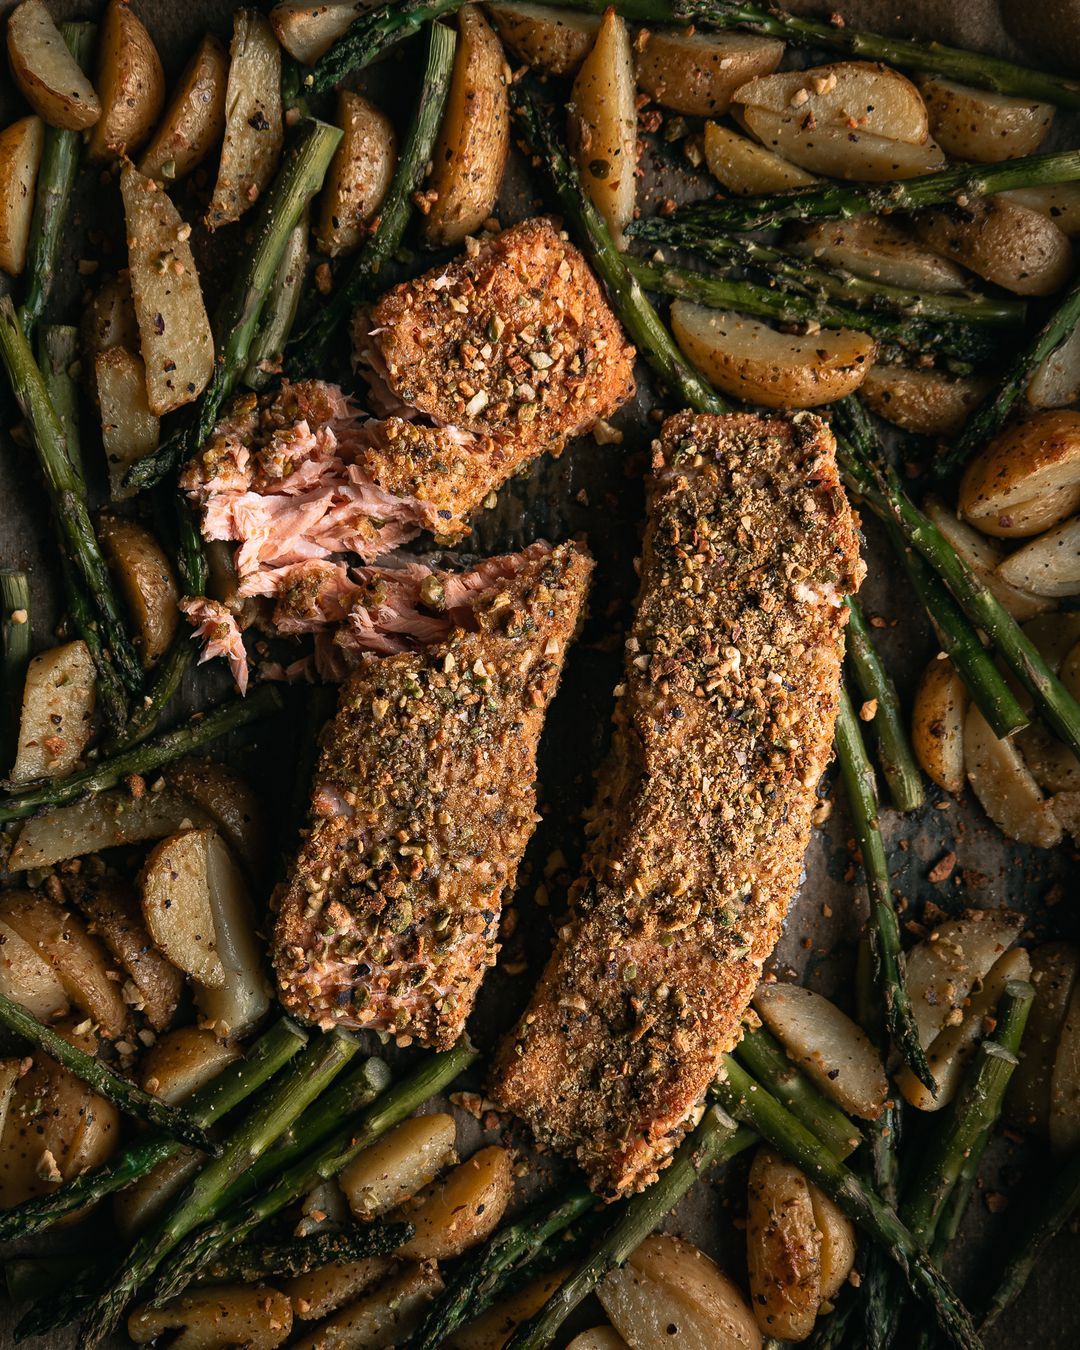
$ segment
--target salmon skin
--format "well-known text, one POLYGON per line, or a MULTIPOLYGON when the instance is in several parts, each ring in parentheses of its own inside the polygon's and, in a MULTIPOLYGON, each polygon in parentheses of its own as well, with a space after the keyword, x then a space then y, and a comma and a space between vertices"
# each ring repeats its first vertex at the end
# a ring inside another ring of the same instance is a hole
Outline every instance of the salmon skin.
POLYGON ((459 1037, 486 969, 495 963, 502 898, 512 887, 536 817, 536 750, 545 714, 581 618, 592 565, 586 552, 573 543, 554 548, 531 546, 511 576, 505 566, 486 568, 496 580, 472 598, 471 620, 425 648, 381 657, 367 656, 341 689, 337 714, 324 731, 309 828, 282 896, 273 939, 279 997, 287 1010, 321 1027, 369 1028, 395 1035, 399 1043, 447 1048, 459 1037))
POLYGON ((650 1184, 685 1133, 721 1061, 740 1036, 740 1023, 800 879, 819 778, 830 756, 844 648, 845 600, 862 579, 856 520, 838 479, 833 436, 817 417, 695 416, 685 412, 667 420, 656 447, 639 594, 615 716, 614 744, 600 786, 584 875, 575 886, 574 908, 527 1011, 498 1051, 491 1091, 496 1101, 528 1122, 538 1138, 577 1158, 595 1190, 610 1199, 650 1184))

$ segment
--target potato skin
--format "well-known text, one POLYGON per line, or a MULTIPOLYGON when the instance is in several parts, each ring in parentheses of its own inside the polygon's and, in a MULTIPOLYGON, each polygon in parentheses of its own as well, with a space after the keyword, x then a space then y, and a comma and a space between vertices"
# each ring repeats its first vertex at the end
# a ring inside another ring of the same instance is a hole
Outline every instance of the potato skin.
POLYGON ((99 521, 99 534, 114 578, 131 615, 135 631, 133 640, 145 669, 151 669, 170 647, 179 623, 178 599, 179 585, 168 556, 153 534, 143 526, 128 518, 106 515, 99 521))
POLYGON ((36 182, 44 144, 44 124, 39 116, 28 116, 0 131, 0 269, 13 277, 20 276, 26 265, 36 182))
POLYGON ((228 58, 223 46, 214 35, 206 33, 179 80, 170 105, 138 164, 139 172, 156 179, 179 180, 191 172, 210 152, 222 138, 225 125, 225 103, 228 72, 228 58))
POLYGON ((993 381, 983 376, 950 378, 935 370, 921 370, 903 366, 875 365, 868 372, 859 392, 861 399, 875 414, 905 430, 932 437, 944 437, 958 434, 969 416, 991 390, 993 381))
POLYGON ((750 139, 716 122, 708 121, 704 130, 704 149, 709 170, 726 189, 740 195, 754 195, 778 192, 809 185, 817 181, 814 176, 750 139))
POLYGON ((969 201, 967 205, 924 211, 915 215, 915 232, 922 241, 938 252, 965 266, 978 275, 1019 295, 1050 296, 1067 282, 1072 270, 1072 251, 1067 237, 1049 218, 1017 203, 996 196, 969 201))
POLYGON ((381 206, 392 180, 397 156, 397 141, 392 122, 362 95, 342 89, 338 96, 338 122, 344 133, 332 160, 321 197, 319 223, 316 238, 319 249, 333 257, 356 251, 367 235, 367 226, 381 206))
POLYGON ((593 44, 600 22, 600 16, 563 11, 543 4, 487 4, 486 10, 504 45, 517 58, 531 67, 555 76, 567 76, 576 72, 593 44))
POLYGON ((602 215, 617 246, 622 246, 624 229, 633 217, 636 192, 637 129, 632 51, 626 23, 611 8, 605 13, 595 42, 574 80, 568 114, 568 141, 580 169, 584 189, 602 215))
POLYGON ((821 1298, 821 1235, 816 1224, 807 1180, 798 1169, 767 1148, 760 1148, 754 1159, 749 1175, 746 1241, 751 1304, 757 1324, 763 1333, 787 1341, 803 1341, 812 1331, 821 1298))
POLYGON ((968 699, 967 690, 954 666, 947 658, 939 657, 931 660, 925 669, 916 692, 912 715, 912 743, 918 761, 923 770, 937 786, 954 795, 960 795, 965 785, 963 750, 963 725, 968 699))
POLYGON ((1054 118, 1054 106, 1028 99, 1012 98, 965 86, 934 76, 925 76, 917 82, 927 106, 932 136, 949 156, 965 161, 997 162, 1034 153, 1048 134, 1054 118))
POLYGON ((136 150, 147 140, 162 111, 165 98, 165 79, 159 55, 145 27, 123 0, 110 0, 101 28, 97 74, 95 84, 102 102, 102 114, 95 124, 87 148, 88 157, 94 161, 105 161, 136 150))
POLYGON ((53 127, 80 131, 93 126, 101 116, 101 104, 94 89, 75 61, 42 0, 25 0, 10 13, 7 23, 7 47, 11 71, 17 85, 36 113, 53 127))
POLYGON ((805 117, 777 112, 756 106, 746 106, 739 118, 766 147, 813 173, 860 181, 889 181, 917 176, 945 167, 945 158, 940 148, 929 138, 920 143, 894 140, 870 132, 852 131, 838 124, 822 123, 810 128, 805 117))
POLYGON ((1080 507, 1080 413, 1067 410, 1049 410, 1008 427, 974 458, 963 476, 958 497, 958 513, 984 533, 1006 538, 1018 538, 1036 534, 1059 523, 1080 507))
POLYGON ((416 1227, 415 1235, 399 1249, 399 1254, 420 1261, 450 1259, 487 1238, 494 1230, 506 1209, 513 1186, 511 1155, 507 1150, 494 1146, 480 1150, 441 1180, 433 1183, 397 1213, 416 1227))
POLYGON ((660 30, 641 30, 634 42, 637 86, 660 105, 681 113, 698 116, 721 116, 728 111, 735 91, 748 80, 774 71, 783 55, 784 44, 778 40, 757 38, 742 34, 690 34, 660 30))

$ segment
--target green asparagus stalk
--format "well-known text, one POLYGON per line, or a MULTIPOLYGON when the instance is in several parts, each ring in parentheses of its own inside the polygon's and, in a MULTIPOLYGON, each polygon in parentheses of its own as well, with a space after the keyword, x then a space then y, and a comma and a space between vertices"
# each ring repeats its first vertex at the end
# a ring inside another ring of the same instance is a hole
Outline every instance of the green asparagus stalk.
POLYGON ((26 670, 30 657, 32 635, 29 581, 26 572, 6 568, 0 570, 0 690, 3 707, 3 741, 0 752, 4 766, 13 765, 17 749, 21 707, 26 670))
POLYGON ((218 1158, 208 1163, 192 1180, 172 1209, 139 1239, 106 1288, 94 1302, 83 1323, 80 1345, 89 1350, 115 1329, 129 1301, 187 1235, 214 1218, 222 1195, 329 1085, 359 1049, 357 1040, 339 1030, 318 1039, 285 1071, 282 1081, 265 1094, 259 1106, 235 1129, 218 1158))
POLYGON ((931 1093, 936 1094, 936 1085, 920 1041, 905 982, 903 950, 878 817, 878 797, 874 772, 864 745, 857 717, 846 689, 842 689, 836 728, 836 748, 864 868, 869 908, 869 930, 877 985, 881 991, 889 1034, 906 1064, 931 1093))
POLYGON ((231 1251, 206 1271, 207 1277, 214 1280, 254 1283, 264 1280, 294 1278, 329 1264, 355 1261, 366 1257, 389 1254, 411 1238, 416 1231, 410 1223, 398 1223, 353 1225, 343 1230, 316 1233, 311 1236, 274 1244, 249 1244, 231 1251))
POLYGON ((821 1187, 862 1231, 879 1243, 931 1308, 943 1333, 961 1350, 976 1350, 981 1344, 966 1309, 893 1210, 870 1189, 740 1066, 733 1057, 726 1055, 723 1075, 714 1083, 713 1094, 730 1114, 747 1124, 821 1187))
POLYGON ((460 10, 465 0, 393 0, 361 14, 348 29, 316 63, 305 84, 317 94, 333 88, 347 76, 365 68, 399 42, 411 36, 432 21, 460 10))
POLYGON ((257 206, 252 245, 214 323, 217 360, 209 385, 187 411, 181 426, 162 442, 158 449, 132 465, 123 481, 126 489, 141 490, 155 485, 198 449, 213 429, 222 406, 247 367, 252 343, 266 299, 288 240, 313 196, 319 189, 342 133, 339 128, 308 118, 301 123, 270 188, 257 206))
POLYGON ((93 609, 76 568, 62 547, 58 554, 67 612, 74 628, 89 650, 96 669, 96 700, 109 728, 117 729, 124 725, 128 708, 127 697, 109 653, 102 640, 100 620, 93 609))
POLYGON ((412 1075, 394 1086, 358 1117, 344 1123, 328 1139, 279 1173, 267 1188, 253 1198, 228 1208, 190 1242, 183 1253, 178 1253, 161 1274, 155 1296, 157 1302, 179 1294, 205 1265, 220 1258, 222 1253, 246 1241, 255 1229, 324 1181, 334 1177, 360 1153, 435 1094, 445 1089, 479 1054, 464 1037, 451 1050, 431 1055, 412 1075))
POLYGON ((70 370, 79 358, 79 335, 76 327, 63 325, 47 325, 41 327, 36 340, 38 366, 50 399, 63 429, 66 452, 74 473, 82 477, 83 473, 78 415, 78 392, 70 370))
POLYGON ((122 681, 133 692, 141 687, 142 674, 138 659, 126 633, 119 605, 87 509, 85 484, 72 463, 61 423, 9 297, 0 297, 0 357, 19 406, 30 428, 34 448, 46 482, 64 546, 101 618, 103 635, 122 681))
POLYGON ((922 776, 909 741, 895 683, 885 667, 874 645, 868 624, 856 599, 848 597, 849 618, 846 633, 848 659, 856 685, 863 699, 875 705, 874 715, 870 720, 878 753, 878 759, 894 805, 900 811, 916 811, 924 802, 922 776))
POLYGON ((596 1197, 586 1186, 575 1186, 553 1206, 546 1200, 540 1202, 518 1221, 502 1228, 475 1253, 466 1258, 431 1307, 422 1325, 410 1341, 411 1350, 439 1350, 460 1326, 476 1317, 518 1273, 525 1272, 548 1242, 597 1205, 596 1197))
POLYGON ((217 1153, 217 1146, 186 1110, 166 1103, 117 1073, 102 1061, 73 1045, 52 1028, 41 1023, 22 1007, 0 992, 0 1022, 17 1035, 56 1060, 62 1067, 88 1085, 98 1094, 132 1117, 163 1130, 175 1139, 211 1153, 217 1153))
POLYGON ((289 234, 251 345, 242 383, 257 391, 264 389, 281 370, 285 348, 295 320, 307 267, 309 220, 307 209, 289 234))
POLYGON ((1071 334, 1080 320, 1080 280, 1077 280, 1032 340, 1015 353, 996 393, 976 409, 968 419, 960 436, 953 446, 936 458, 933 468, 936 476, 943 477, 963 467, 974 452, 990 440, 1005 424, 1014 407, 1022 397, 1035 371, 1071 334))
POLYGON ((195 752, 226 733, 279 711, 284 706, 281 692, 272 685, 263 684, 246 698, 227 701, 208 712, 194 717, 186 724, 119 752, 82 771, 5 796, 0 802, 0 823, 21 819, 44 806, 62 805, 83 796, 114 787, 129 776, 150 773, 177 759, 195 752))
POLYGON ((726 1113, 709 1107, 693 1134, 683 1142, 671 1163, 652 1186, 622 1204, 610 1228, 586 1258, 557 1289, 534 1317, 520 1327, 507 1345, 505 1350, 540 1350, 550 1344, 569 1315, 594 1290, 608 1271, 622 1264, 707 1169, 729 1159, 755 1142, 752 1132, 738 1129, 726 1113))
POLYGON ((539 159, 546 168, 557 200, 579 243, 607 290, 608 296, 631 340, 680 406, 707 413, 729 412, 728 405, 686 360, 644 293, 640 284, 613 242, 603 218, 584 191, 576 168, 560 142, 551 114, 539 107, 521 82, 510 85, 511 106, 528 152, 539 159))
POLYGON ((453 69, 456 34, 444 25, 433 22, 428 31, 428 48, 422 84, 402 150, 374 232, 369 236, 328 303, 320 305, 313 319, 289 344, 286 361, 291 374, 325 370, 328 359, 355 307, 373 296, 383 270, 397 252, 413 209, 413 198, 426 175, 442 119, 453 69))
MULTIPOLYGON (((777 194, 699 202, 681 208, 667 220, 717 234, 755 230, 794 220, 841 218, 870 213, 906 212, 955 202, 961 195, 969 198, 1017 188, 1077 181, 1080 177, 1080 150, 1028 156, 988 165, 961 164, 893 183, 832 183, 819 187, 811 186, 777 194)), ((646 238, 663 237, 650 217, 630 224, 627 233, 646 238)))
MULTIPOLYGON (((44 313, 55 279, 58 261, 63 247, 71 197, 78 170, 82 139, 80 131, 62 129, 46 125, 41 162, 39 166, 27 256, 25 297, 19 311, 20 321, 28 338, 44 313)), ((81 69, 88 70, 97 30, 92 23, 64 23, 59 27, 62 37, 81 69)))
MULTIPOLYGON (((26 1237, 50 1228, 64 1218, 136 1182, 183 1148, 172 1136, 156 1133, 141 1135, 103 1166, 83 1173, 50 1193, 35 1197, 0 1214, 0 1241, 26 1237)), ((206 1131, 238 1105, 252 1096, 306 1044, 306 1034, 287 1017, 274 1024, 248 1051, 243 1058, 231 1064, 184 1103, 188 1116, 206 1131)))
POLYGON ((741 1039, 733 1052, 753 1075, 838 1158, 845 1159, 864 1141, 860 1131, 836 1105, 823 1096, 803 1073, 790 1060, 780 1044, 764 1026, 753 1029, 745 1027, 741 1039))

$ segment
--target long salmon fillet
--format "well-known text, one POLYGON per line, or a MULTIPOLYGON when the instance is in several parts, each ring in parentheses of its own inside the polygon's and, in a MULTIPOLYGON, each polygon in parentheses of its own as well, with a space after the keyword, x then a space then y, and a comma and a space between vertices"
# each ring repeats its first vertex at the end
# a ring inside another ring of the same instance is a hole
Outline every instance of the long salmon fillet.
POLYGON ((535 545, 520 556, 510 576, 502 558, 484 566, 495 582, 476 594, 469 621, 422 649, 366 658, 342 687, 336 716, 324 731, 307 833, 280 902, 274 941, 274 959, 281 1001, 288 1010, 323 1027, 366 1028, 395 1034, 399 1043, 447 1048, 459 1037, 486 968, 495 963, 502 896, 510 890, 536 819, 536 750, 546 711, 582 615, 592 564, 584 549, 568 543, 553 549, 535 545))
POLYGON ((829 759, 840 686, 846 597, 862 577, 855 519, 839 482, 832 435, 817 417, 694 416, 685 412, 666 421, 656 450, 636 616, 628 639, 626 672, 615 714, 615 738, 593 819, 591 850, 573 909, 527 1012, 499 1050, 492 1095, 560 1151, 574 1154, 598 1192, 611 1197, 649 1185, 683 1135, 724 1054, 739 1039, 740 1022, 800 880, 818 779, 829 759))

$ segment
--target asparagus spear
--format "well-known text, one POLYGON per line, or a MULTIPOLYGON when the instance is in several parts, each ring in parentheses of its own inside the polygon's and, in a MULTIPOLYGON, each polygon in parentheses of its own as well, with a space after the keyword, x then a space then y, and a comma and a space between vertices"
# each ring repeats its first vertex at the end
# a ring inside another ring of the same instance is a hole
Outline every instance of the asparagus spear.
POLYGON ((383 1224, 355 1224, 343 1230, 324 1232, 282 1243, 248 1244, 228 1253, 206 1271, 207 1277, 214 1280, 233 1280, 250 1283, 277 1278, 293 1278, 331 1263, 350 1262, 366 1257, 391 1253, 413 1236, 415 1230, 411 1224, 398 1222, 383 1224))
MULTIPOLYGON (((79 131, 46 126, 42 156, 37 179, 26 266, 27 279, 25 297, 19 311, 20 321, 28 338, 44 313, 55 278, 57 265, 64 242, 71 196, 78 170, 82 139, 79 131)), ((59 26, 62 37, 81 69, 87 71, 97 30, 92 23, 65 23, 59 26)))
POLYGON ((841 690, 836 732, 836 748, 864 868, 869 907, 869 930, 877 985, 881 991, 889 1033, 906 1064, 932 1094, 937 1088, 921 1045, 905 983, 904 960, 885 852, 878 821, 878 797, 874 772, 867 755, 855 712, 846 688, 841 690))
POLYGON ((3 741, 0 752, 4 766, 13 764, 17 748, 21 705, 26 668, 29 663, 32 633, 29 584, 27 574, 19 569, 0 569, 0 672, 0 696, 3 706, 3 741))
POLYGON ((348 75, 365 68, 396 44, 417 32, 427 23, 458 11, 466 0, 393 0, 361 14, 344 33, 315 64, 304 84, 318 94, 332 88, 348 75))
POLYGON ((499 1230, 476 1252, 465 1259, 429 1310, 423 1323, 410 1341, 411 1350, 438 1350, 462 1324, 475 1318, 500 1292, 515 1275, 531 1266, 541 1248, 596 1205, 596 1196, 584 1186, 575 1186, 552 1207, 547 1200, 540 1202, 518 1221, 499 1230))
POLYGON ((160 1275, 155 1301, 167 1299, 182 1291, 207 1263, 219 1259, 221 1253, 245 1241, 259 1225, 302 1197, 319 1183, 334 1177, 360 1153, 429 1098, 451 1083, 479 1054, 464 1037, 450 1050, 432 1055, 408 1078, 398 1083, 356 1119, 348 1121, 320 1145, 280 1172, 270 1185, 251 1200, 230 1207, 190 1242, 183 1253, 178 1253, 160 1275))
MULTIPOLYGON (((182 1147, 172 1136, 156 1133, 140 1136, 104 1165, 79 1175, 52 1193, 36 1196, 0 1214, 0 1241, 25 1237, 46 1230, 65 1217, 141 1179, 163 1161, 175 1155, 182 1147)), ((243 1058, 229 1065, 184 1104, 188 1115, 204 1131, 253 1094, 291 1059, 307 1041, 306 1034, 287 1017, 274 1024, 247 1052, 243 1058)))
POLYGON ((320 305, 309 325, 288 344, 287 364, 292 374, 315 371, 324 368, 341 330, 358 304, 371 297, 379 281, 379 275, 398 250, 412 211, 412 199, 425 177, 441 122, 451 79, 457 35, 443 24, 432 23, 428 31, 427 55, 421 90, 395 171, 379 216, 378 225, 355 258, 346 277, 340 281, 329 303, 320 305))
POLYGON ((838 1158, 845 1159, 863 1142, 861 1132, 836 1105, 828 1100, 790 1060, 780 1044, 764 1026, 752 1029, 744 1027, 743 1036, 733 1052, 753 1075, 760 1081, 838 1158))
POLYGON ((507 1344, 506 1350, 538 1350, 550 1344, 567 1317, 596 1287, 608 1271, 623 1263, 708 1168, 732 1157, 756 1141, 751 1131, 738 1129, 726 1113, 709 1107, 693 1134, 683 1142, 671 1163, 652 1186, 622 1204, 608 1231, 580 1266, 561 1284, 535 1316, 521 1326, 507 1344))
POLYGON ((18 1004, 0 992, 0 1022, 15 1034, 49 1055, 65 1069, 87 1084, 98 1094, 134 1118, 156 1126, 176 1139, 211 1153, 217 1153, 217 1147, 186 1110, 166 1103, 117 1073, 102 1061, 71 1044, 52 1028, 44 1025, 18 1004))
POLYGON ((934 461, 935 476, 943 477, 964 466, 972 454, 995 435, 1004 425, 1017 402, 1023 395, 1033 374, 1040 364, 1068 338, 1080 320, 1080 280, 1077 280, 1032 340, 1015 353, 996 394, 978 407, 968 419, 958 440, 934 461))
POLYGON ((639 353, 682 406, 706 413, 722 413, 730 410, 725 402, 684 357, 656 313, 622 254, 616 249, 603 219, 584 191, 576 168, 561 144, 549 112, 541 110, 520 81, 510 86, 511 105, 528 152, 543 162, 564 215, 577 234, 578 242, 605 286, 611 303, 639 353))
POLYGON ((881 1245, 924 1300, 930 1305, 943 1333, 961 1350, 976 1350, 981 1344, 966 1309, 892 1209, 839 1160, 731 1057, 725 1056, 724 1075, 715 1082, 712 1093, 732 1116, 745 1122, 821 1187, 861 1230, 881 1245))
POLYGON ((185 414, 182 425, 161 443, 157 450, 133 463, 124 480, 125 488, 141 490, 156 484, 199 448, 213 428, 222 405, 247 367, 252 342, 263 308, 288 239, 310 201, 320 187, 342 133, 339 128, 313 119, 304 119, 269 190, 257 206, 252 245, 245 255, 245 261, 226 295, 214 326, 217 357, 211 382, 185 414))
POLYGON ((919 809, 924 800, 922 777, 912 749, 909 743, 895 683, 882 662, 873 642, 870 631, 858 602, 850 596, 847 601, 849 616, 847 628, 847 654, 856 685, 863 699, 876 705, 871 721, 880 764, 894 805, 900 812, 919 809))
MULTIPOLYGON (((844 218, 860 214, 908 211, 955 202, 960 196, 974 197, 1022 187, 1077 181, 1080 177, 1080 150, 1028 156, 988 165, 957 165, 893 183, 832 183, 819 187, 812 186, 775 194, 700 202, 680 208, 669 220, 716 233, 754 230, 793 220, 844 218)), ((651 218, 630 223, 628 234, 657 239, 657 227, 651 218)))
POLYGON ((34 448, 46 482, 63 543, 101 619, 103 634, 121 679, 132 692, 141 686, 142 674, 138 659, 126 632, 118 603, 87 509, 85 484, 72 463, 62 425, 9 297, 0 297, 0 357, 20 408, 29 426, 34 448))
POLYGON ((350 1035, 338 1030, 315 1041, 285 1072, 283 1080, 268 1093, 254 1112, 237 1127, 219 1156, 197 1174, 171 1210, 144 1234, 120 1265, 105 1291, 96 1298, 83 1323, 80 1345, 89 1350, 115 1329, 130 1299, 188 1234, 215 1217, 220 1199, 230 1185, 266 1151, 277 1137, 325 1090, 358 1050, 358 1042, 350 1035))
POLYGON ((261 391, 281 369, 285 346, 295 320, 308 261, 309 211, 305 210, 287 239, 249 351, 248 361, 242 380, 250 388, 261 391))
POLYGON ((113 787, 131 775, 148 774, 177 759, 194 752, 228 732, 279 711, 284 705, 280 690, 265 683, 246 698, 227 701, 208 712, 193 718, 186 724, 119 752, 82 771, 8 795, 0 801, 0 823, 21 819, 43 806, 62 805, 77 798, 113 787))
POLYGON ((46 388, 64 433, 65 449, 73 471, 81 477, 83 473, 78 416, 78 392, 70 371, 79 358, 79 337, 77 328, 65 325, 47 325, 41 327, 36 339, 37 361, 46 388))
POLYGON ((96 699, 110 729, 123 726, 128 710, 127 697, 109 653, 102 640, 100 622, 91 605, 76 569, 61 544, 59 552, 59 561, 67 611, 74 628, 89 650, 96 669, 96 699))

